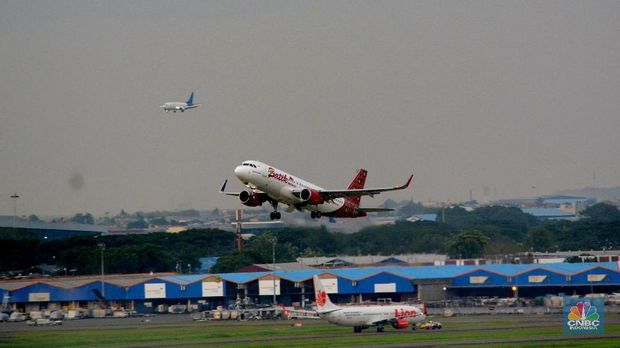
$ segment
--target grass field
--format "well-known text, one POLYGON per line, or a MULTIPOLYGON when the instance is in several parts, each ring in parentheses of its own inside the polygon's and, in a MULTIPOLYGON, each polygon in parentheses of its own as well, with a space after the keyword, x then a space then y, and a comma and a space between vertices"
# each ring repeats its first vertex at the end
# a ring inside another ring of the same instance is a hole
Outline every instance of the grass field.
POLYGON ((618 347, 620 343, 620 315, 607 314, 604 336, 563 336, 561 316, 495 316, 439 318, 445 329, 433 331, 394 330, 388 327, 384 333, 378 333, 373 329, 366 330, 361 334, 354 334, 351 328, 337 327, 322 321, 304 321, 302 327, 291 327, 292 321, 212 322, 192 322, 188 316, 168 323, 165 319, 155 322, 129 321, 122 319, 85 320, 87 326, 70 327, 70 323, 59 327, 24 328, 25 323, 10 323, 0 324, 0 347, 72 347, 77 346, 100 347, 203 346, 226 347, 300 347, 345 346, 366 347, 389 346, 426 346, 495 347, 499 346, 522 347, 545 347, 560 346, 583 347, 618 347), (10 326, 1 325, 14 325, 17 330, 12 331, 10 326))

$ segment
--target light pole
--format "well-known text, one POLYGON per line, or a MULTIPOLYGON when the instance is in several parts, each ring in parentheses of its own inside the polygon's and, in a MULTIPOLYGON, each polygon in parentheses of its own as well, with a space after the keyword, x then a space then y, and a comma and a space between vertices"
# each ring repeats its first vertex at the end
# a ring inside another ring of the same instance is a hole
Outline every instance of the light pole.
POLYGON ((13 200, 13 227, 15 230, 16 226, 16 217, 17 199, 21 196, 18 196, 15 192, 14 194, 10 196, 13 200))
POLYGON ((105 297, 104 277, 104 257, 105 243, 102 242, 97 245, 100 247, 101 251, 101 291, 102 297, 105 297))
POLYGON ((277 242, 277 238, 274 236, 272 240, 272 259, 273 279, 273 305, 275 309, 276 303, 276 277, 275 270, 276 272, 275 263, 275 247, 277 242))

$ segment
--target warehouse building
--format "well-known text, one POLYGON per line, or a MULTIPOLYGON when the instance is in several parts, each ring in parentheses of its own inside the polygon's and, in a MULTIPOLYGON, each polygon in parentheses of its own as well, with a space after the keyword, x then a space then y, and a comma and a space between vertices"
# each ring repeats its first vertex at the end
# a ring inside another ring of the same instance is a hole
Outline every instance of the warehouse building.
POLYGON ((332 269, 311 269, 287 271, 189 275, 166 274, 117 275, 50 278, 0 281, 0 292, 5 306, 26 311, 67 307, 77 307, 86 308, 98 305, 100 299, 95 292, 100 292, 108 303, 140 312, 150 312, 159 305, 186 304, 201 305, 205 308, 214 308, 219 305, 230 306, 246 299, 253 303, 272 304, 274 291, 279 304, 310 304, 313 300, 313 275, 318 275, 332 299, 338 302, 357 302, 389 298, 395 301, 435 301, 470 296, 526 297, 530 298, 552 294, 568 294, 609 293, 620 291, 620 274, 617 262, 604 263, 504 264, 457 266, 396 266, 332 269))

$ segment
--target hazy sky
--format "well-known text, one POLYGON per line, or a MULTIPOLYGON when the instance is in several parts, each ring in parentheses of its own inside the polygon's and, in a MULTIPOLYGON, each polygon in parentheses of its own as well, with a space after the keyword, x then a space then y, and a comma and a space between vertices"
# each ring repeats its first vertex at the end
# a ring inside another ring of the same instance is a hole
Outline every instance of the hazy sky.
MULTIPOLYGON (((484 186, 501 198, 539 194, 591 185, 594 171, 598 187, 620 185, 620 1, 72 1, 1 1, 0 5, 0 215, 12 213, 11 193, 19 193, 18 213, 46 215, 188 208, 204 209, 241 207, 235 199, 217 194, 224 179, 234 179, 233 168, 244 159, 258 159, 330 189, 344 188, 360 166, 369 170, 368 187, 401 185, 412 171, 415 188, 361 201, 367 206, 375 206, 387 199, 466 200, 471 189, 475 198, 481 199, 484 186), (165 101, 185 100, 192 90, 203 106, 190 112, 167 114, 158 107, 165 101)), ((232 191, 242 188, 235 179, 232 191)))

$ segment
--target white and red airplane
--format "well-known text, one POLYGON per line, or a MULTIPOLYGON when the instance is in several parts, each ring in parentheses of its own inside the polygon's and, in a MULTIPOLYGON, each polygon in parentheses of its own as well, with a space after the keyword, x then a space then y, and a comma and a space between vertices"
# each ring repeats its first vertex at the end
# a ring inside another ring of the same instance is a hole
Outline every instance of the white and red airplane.
POLYGON ((391 326, 397 329, 406 329, 410 324, 415 331, 415 324, 426 320, 426 307, 421 308, 410 305, 398 305, 392 304, 363 306, 365 305, 345 306, 341 307, 332 303, 321 282, 317 274, 313 278, 315 293, 315 299, 318 313, 320 318, 336 325, 353 327, 355 333, 359 333, 364 329, 371 327, 377 327, 377 332, 383 332, 385 326, 391 326))
POLYGON ((326 190, 309 182, 261 162, 252 160, 245 161, 234 169, 235 176, 249 189, 239 192, 225 192, 227 179, 224 183, 220 191, 225 194, 238 197, 244 205, 254 207, 259 206, 268 201, 274 210, 270 215, 272 220, 280 219, 281 215, 277 208, 279 202, 288 205, 287 212, 307 210, 311 212, 311 218, 320 218, 321 216, 354 218, 366 216, 368 212, 390 211, 393 209, 377 208, 360 208, 360 202, 361 196, 373 196, 382 192, 406 189, 410 184, 414 175, 409 176, 408 181, 402 186, 379 188, 364 189, 367 171, 361 168, 346 190, 326 190))

